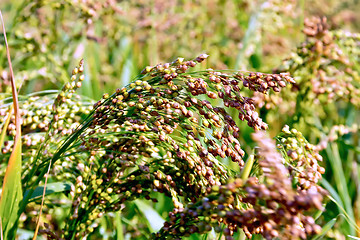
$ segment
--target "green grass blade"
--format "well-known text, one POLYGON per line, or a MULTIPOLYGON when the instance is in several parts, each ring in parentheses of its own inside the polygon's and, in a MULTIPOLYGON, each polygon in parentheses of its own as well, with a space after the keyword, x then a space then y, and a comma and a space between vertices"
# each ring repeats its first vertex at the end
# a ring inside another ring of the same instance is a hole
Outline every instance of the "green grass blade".
POLYGON ((122 226, 121 215, 121 211, 119 211, 115 213, 115 222, 116 236, 116 240, 124 240, 123 230, 122 226))
POLYGON ((100 88, 101 90, 101 83, 99 74, 101 67, 101 63, 99 57, 101 51, 99 46, 95 43, 90 41, 86 42, 85 41, 86 51, 86 56, 85 54, 86 64, 84 65, 86 73, 85 78, 83 82, 82 90, 81 91, 82 95, 89 97, 91 99, 97 99, 101 97, 102 95, 100 88))
POLYGON ((346 236, 352 239, 360 240, 360 238, 354 236, 348 235, 346 236))
MULTIPOLYGON (((330 163, 332 168, 332 171, 334 175, 335 182, 338 193, 344 205, 344 208, 347 214, 351 220, 351 222, 355 222, 354 212, 353 209, 351 201, 351 197, 349 194, 348 186, 345 175, 337 143, 332 143, 326 148, 326 152, 330 163)), ((353 227, 349 226, 349 232, 351 235, 355 235, 355 230, 353 227)))
POLYGON ((242 69, 247 68, 249 64, 247 58, 247 52, 251 46, 255 46, 257 48, 254 52, 259 52, 261 49, 261 35, 260 31, 261 27, 261 22, 259 21, 259 17, 263 11, 263 7, 262 6, 256 10, 251 16, 249 20, 248 26, 242 41, 242 47, 238 53, 236 59, 235 65, 235 69, 242 69))
POLYGON ((240 231, 239 238, 237 239, 241 240, 245 240, 246 238, 246 236, 243 230, 241 229, 240 231))
POLYGON ((248 178, 252 169, 255 159, 254 160, 254 155, 250 155, 246 162, 244 167, 243 170, 242 170, 240 175, 242 180, 246 181, 248 178))
POLYGON ((134 201, 134 202, 139 210, 139 211, 143 213, 143 214, 146 218, 148 220, 148 224, 151 230, 154 231, 158 231, 163 227, 163 223, 166 221, 158 214, 158 212, 154 210, 151 206, 144 201, 138 199, 134 201))
POLYGON ((343 217, 344 215, 347 222, 348 222, 350 226, 351 226, 355 229, 356 229, 357 232, 360 233, 360 229, 356 224, 356 222, 352 219, 351 219, 347 213, 344 208, 342 208, 336 200, 330 196, 329 195, 329 199, 335 203, 338 207, 342 213, 343 217))
POLYGON ((10 122, 11 117, 12 115, 13 107, 11 107, 8 113, 8 115, 6 120, 1 131, 0 136, 0 149, 1 149, 4 143, 6 134, 6 129, 7 129, 10 122))
POLYGON ((45 182, 43 191, 42 196, 42 201, 40 207, 40 209, 37 221, 36 228, 34 233, 33 240, 36 240, 37 238, 38 232, 40 225, 40 220, 44 203, 46 191, 47 183, 51 165, 51 160, 48 167, 48 169, 47 173, 45 177, 45 182))
POLYGON ((19 137, 15 144, 15 147, 10 157, 6 171, 3 183, 2 193, 0 201, 0 214, 2 221, 3 228, 4 234, 4 239, 12 239, 15 237, 14 232, 16 229, 17 222, 19 215, 18 211, 20 202, 22 199, 21 176, 21 140, 19 137))
MULTIPOLYGON (((47 184, 45 194, 46 196, 51 194, 54 193, 58 193, 68 191, 71 189, 72 183, 70 182, 54 182, 56 183, 51 183, 47 184)), ((29 199, 29 201, 33 201, 41 198, 43 194, 44 186, 39 186, 33 191, 29 199)), ((27 198, 27 196, 30 192, 28 189, 24 194, 24 198, 27 198)))
POLYGON ((20 201, 22 200, 21 171, 22 154, 20 116, 17 92, 10 56, 10 53, 8 45, 6 36, 6 32, 2 15, 0 10, 0 16, 2 23, 7 56, 9 66, 13 100, 14 111, 16 128, 16 133, 14 143, 13 151, 10 157, 3 182, 2 192, 0 202, 0 214, 4 240, 5 239, 15 239, 18 221, 20 215, 19 208, 20 201))
POLYGON ((3 240, 4 239, 3 234, 2 220, 0 216, 0 234, 1 240, 3 240))
POLYGON ((335 218, 331 219, 322 229, 322 232, 320 234, 313 238, 313 240, 323 239, 323 238, 329 230, 333 227, 337 220, 337 218, 335 218))
POLYGON ((340 205, 343 210, 344 206, 344 205, 339 195, 332 185, 324 178, 322 180, 321 178, 321 183, 324 187, 330 194, 330 196, 332 196, 336 202, 339 207, 340 205))

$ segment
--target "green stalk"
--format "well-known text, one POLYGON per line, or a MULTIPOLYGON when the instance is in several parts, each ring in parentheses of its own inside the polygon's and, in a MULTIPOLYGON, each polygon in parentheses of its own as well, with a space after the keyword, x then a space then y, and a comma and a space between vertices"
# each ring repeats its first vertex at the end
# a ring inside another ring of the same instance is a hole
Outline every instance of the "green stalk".
POLYGON ((244 167, 240 174, 240 178, 245 181, 247 180, 249 176, 255 160, 254 157, 254 155, 250 155, 246 162, 244 167))
POLYGON ((115 213, 115 220, 116 236, 116 240, 124 240, 122 225, 121 216, 121 211, 119 211, 115 213))
MULTIPOLYGON (((330 164, 331 164, 332 170, 334 177, 336 186, 341 199, 344 204, 345 210, 352 222, 355 222, 354 212, 352 206, 351 200, 351 196, 349 194, 348 186, 345 175, 341 160, 337 143, 330 143, 326 150, 330 164)), ((348 227, 349 234, 354 235, 355 235, 355 230, 350 224, 346 227, 348 227)))

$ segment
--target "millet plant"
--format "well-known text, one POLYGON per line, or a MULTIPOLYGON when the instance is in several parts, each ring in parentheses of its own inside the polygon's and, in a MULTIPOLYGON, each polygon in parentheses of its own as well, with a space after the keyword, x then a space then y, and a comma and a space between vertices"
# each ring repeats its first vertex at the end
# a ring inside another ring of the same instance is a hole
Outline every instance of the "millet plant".
POLYGON ((360 235, 360 121, 360 77, 360 35, 349 31, 359 32, 359 1, 351 0, 233 0, 171 1, 165 0, 145 1, 87 0, 1 0, 0 5, 7 23, 8 43, 0 37, 0 172, 2 183, 0 207, 0 239, 45 239, 200 239, 349 239, 358 239, 360 235), (188 59, 201 52, 207 52, 211 58, 204 54, 192 60, 177 59, 171 63, 175 55, 188 59), (238 69, 243 70, 211 70, 216 69, 238 69))
MULTIPOLYGON (((322 211, 324 196, 328 193, 317 184, 325 170, 319 163, 322 159, 316 147, 307 142, 300 132, 285 126, 280 134, 272 141, 264 132, 269 127, 259 116, 253 99, 244 95, 242 91, 246 88, 254 92, 267 95, 269 91, 280 92, 282 87, 295 83, 288 73, 268 74, 249 72, 206 70, 190 71, 209 56, 202 54, 196 58, 188 61, 179 58, 172 62, 146 67, 136 79, 126 86, 118 89, 112 94, 104 94, 102 99, 89 106, 90 102, 76 94, 75 90, 80 87, 84 77, 83 61, 73 70, 70 82, 66 83, 60 92, 38 92, 29 97, 19 97, 22 120, 22 187, 24 194, 18 212, 12 213, 20 217, 23 211, 27 216, 20 219, 20 225, 35 226, 34 217, 29 211, 38 209, 34 204, 43 194, 40 213, 44 205, 44 214, 63 205, 68 207, 61 225, 52 215, 40 231, 50 239, 81 239, 91 235, 97 228, 103 216, 113 212, 125 211, 130 202, 141 199, 157 202, 159 194, 170 198, 173 209, 168 212, 168 217, 159 231, 142 235, 146 238, 159 239, 179 239, 197 233, 202 235, 214 230, 219 238, 233 239, 233 234, 240 231, 243 237, 251 238, 256 233, 267 239, 305 239, 312 235, 320 234, 321 228, 312 216, 315 211, 322 211), (247 155, 242 147, 247 143, 240 141, 241 132, 238 123, 240 119, 256 132, 251 135, 257 146, 247 155), (64 193, 58 206, 44 200, 53 192, 64 193), (49 186, 55 187, 54 191, 39 191, 39 184, 45 179, 50 182, 49 186), (232 169, 225 163, 230 160, 238 166, 232 169), (230 115, 236 112, 236 119, 230 115)), ((8 158, 13 151, 15 120, 6 109, 10 109, 11 100, 4 98, 0 119, 8 137, 2 148, 1 157, 8 158)), ((5 228, 6 237, 14 238, 14 233, 5 228)), ((17 220, 13 225, 4 225, 12 230, 17 224, 17 220)))
POLYGON ((322 183, 331 194, 333 202, 326 207, 330 210, 325 212, 334 219, 344 216, 345 221, 337 221, 338 226, 331 235, 339 237, 339 232, 344 235, 355 235, 359 230, 358 220, 360 215, 359 206, 359 195, 358 188, 359 184, 358 171, 359 153, 358 149, 359 143, 359 98, 360 94, 359 61, 360 57, 359 46, 360 34, 341 29, 331 29, 329 21, 324 17, 315 17, 304 20, 305 26, 303 30, 306 39, 298 46, 275 72, 285 71, 290 73, 296 83, 286 87, 278 94, 263 95, 255 93, 253 98, 257 106, 261 109, 262 115, 273 129, 280 128, 286 124, 301 131, 308 140, 317 144, 316 148, 324 158, 326 173, 322 183))

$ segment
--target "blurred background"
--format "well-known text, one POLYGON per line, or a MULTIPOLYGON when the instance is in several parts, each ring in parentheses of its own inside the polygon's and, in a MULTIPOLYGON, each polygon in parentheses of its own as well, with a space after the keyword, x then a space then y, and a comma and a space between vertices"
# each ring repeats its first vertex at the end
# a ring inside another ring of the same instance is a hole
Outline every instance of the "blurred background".
MULTIPOLYGON (((110 93, 132 81, 145 66, 172 61, 178 57, 192 59, 202 53, 211 55, 201 68, 232 69, 271 73, 283 65, 285 59, 292 58, 296 55, 297 47, 307 39, 303 32, 305 18, 326 16, 329 30, 340 29, 344 31, 359 32, 360 24, 360 1, 356 0, 204 0, 195 1, 183 0, 126 1, 106 0, 0 0, 0 7, 4 17, 16 81, 20 90, 20 95, 27 95, 40 91, 54 89, 58 90, 69 80, 73 67, 83 58, 85 62, 85 79, 78 93, 94 101, 98 100, 105 92, 110 93)), ((323 185, 335 200, 326 206, 327 211, 319 218, 323 226, 328 223, 325 238, 332 239, 347 239, 349 235, 356 236, 355 225, 360 225, 359 214, 360 209, 359 148, 359 131, 357 130, 345 137, 323 151, 326 173, 323 185)), ((303 122, 288 115, 286 111, 281 112, 263 108, 260 113, 270 127, 269 131, 274 137, 285 124, 297 127, 314 144, 321 142, 321 137, 331 132, 331 126, 352 126, 359 123, 358 104, 351 102, 345 106, 341 103, 337 103, 328 112, 335 110, 336 116, 323 114, 313 119, 320 105, 315 105, 303 122)), ((172 209, 167 205, 168 199, 159 197, 159 203, 151 206, 138 202, 128 207, 128 212, 123 215, 124 235, 129 239, 143 239, 156 226, 152 226, 163 212, 172 209), (136 213, 147 219, 148 226, 137 224, 143 221, 135 218, 136 213)), ((11 94, 3 36, 0 38, 0 99, 4 99, 11 94)), ((110 215, 103 219, 102 226, 98 233, 104 239, 113 239, 112 225, 116 215, 110 215)), ((243 141, 251 145, 250 134, 251 130, 243 125, 243 141)), ((351 50, 352 54, 359 49, 359 40, 356 41, 357 50, 351 50)), ((349 64, 359 73, 359 66, 349 64)), ((300 82, 308 79, 299 75, 300 82)), ((359 88, 358 78, 354 87, 359 88)), ((191 239, 200 239, 203 237, 195 236, 191 239)), ((354 60, 359 60, 358 51, 354 60)), ((61 213, 57 221, 61 222, 61 213)))
MULTIPOLYGON (((141 71, 145 66, 170 61, 178 57, 193 58, 203 52, 211 56, 207 62, 209 67, 223 69, 235 69, 270 72, 281 63, 304 38, 302 31, 304 18, 312 16, 326 16, 331 27, 356 31, 360 27, 359 14, 360 2, 355 0, 340 1, 332 0, 283 0, 254 1, 242 0, 219 1, 215 0, 189 1, 156 0, 152 1, 123 1, 109 0, 105 1, 77 0, 48 0, 22 1, 0 0, 0 7, 3 12, 10 45, 13 55, 13 62, 17 77, 22 84, 21 93, 25 94, 44 89, 58 89, 68 80, 69 72, 81 58, 85 58, 87 77, 81 93, 96 100, 105 92, 110 92, 127 83, 141 71)), ((3 69, 6 62, 3 57, 0 64, 3 69)), ((2 54, 4 47, 1 43, 2 54)))

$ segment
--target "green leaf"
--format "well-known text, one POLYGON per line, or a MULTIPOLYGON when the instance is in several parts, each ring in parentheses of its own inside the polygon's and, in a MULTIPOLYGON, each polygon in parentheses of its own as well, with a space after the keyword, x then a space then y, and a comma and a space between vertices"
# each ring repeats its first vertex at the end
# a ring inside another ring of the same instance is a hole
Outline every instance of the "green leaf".
POLYGON ((4 239, 15 239, 15 231, 17 227, 17 223, 20 213, 18 213, 20 201, 22 200, 21 175, 21 138, 17 138, 17 140, 15 144, 15 148, 12 153, 9 160, 8 167, 7 167, 3 183, 2 193, 0 201, 0 210, 1 222, 3 227, 4 235, 4 239))
POLYGON ((134 201, 134 202, 139 210, 141 211, 148 221, 149 227, 150 227, 152 231, 158 231, 163 227, 163 223, 166 221, 159 215, 159 213, 154 210, 151 206, 144 201, 139 199, 138 199, 134 201))
POLYGON ((322 178, 321 181, 321 183, 324 187, 330 194, 334 199, 335 203, 343 209, 344 207, 343 201, 341 199, 339 195, 332 185, 324 178, 322 178))
POLYGON ((11 117, 12 115, 13 107, 11 107, 8 113, 7 119, 6 120, 4 124, 2 130, 1 128, 0 139, 0 149, 1 149, 4 143, 6 134, 6 131, 10 122, 11 117))
POLYGON ((250 64, 252 68, 259 69, 261 66, 261 56, 258 54, 252 54, 249 59, 250 64))
MULTIPOLYGON (((54 182, 56 183, 51 183, 47 184, 45 194, 46 196, 49 195, 53 193, 57 193, 61 192, 68 191, 71 189, 72 183, 70 182, 54 182)), ((33 191, 29 199, 29 201, 33 201, 41 198, 43 194, 44 186, 39 186, 33 191)), ((30 191, 31 190, 26 190, 24 194, 24 198, 26 198, 30 191)))
MULTIPOLYGON (((348 185, 341 159, 339 150, 338 145, 337 143, 330 143, 326 149, 327 156, 329 160, 329 162, 332 168, 336 186, 338 194, 339 194, 341 201, 343 204, 345 210, 351 222, 355 222, 355 220, 353 208, 351 201, 351 197, 349 193, 348 185)), ((355 229, 353 226, 349 225, 348 233, 352 235, 356 234, 355 233, 355 229)))
POLYGON ((360 238, 354 236, 348 235, 347 234, 348 237, 353 239, 360 240, 360 238))
POLYGON ((99 47, 96 43, 88 41, 89 42, 85 42, 86 50, 86 56, 85 54, 86 64, 84 65, 86 73, 85 78, 83 82, 82 90, 81 91, 82 95, 86 96, 92 99, 97 99, 101 97, 102 95, 100 91, 101 87, 100 75, 99 75, 101 67, 101 63, 99 58, 100 52, 101 51, 99 47))
POLYGON ((339 209, 342 213, 340 216, 343 216, 349 225, 350 226, 355 230, 358 232, 360 232, 360 227, 357 226, 356 221, 355 221, 351 218, 350 217, 343 207, 341 206, 340 205, 332 196, 329 196, 327 197, 337 205, 339 209))
POLYGON ((244 167, 243 170, 242 170, 240 175, 242 180, 246 181, 248 178, 252 169, 255 159, 254 160, 254 155, 250 155, 246 162, 244 167))
POLYGON ((0 220, 2 231, 2 237, 5 239, 15 239, 18 221, 20 215, 19 208, 20 201, 22 200, 21 171, 22 154, 21 133, 21 127, 20 123, 21 119, 19 110, 18 97, 10 56, 10 53, 8 45, 6 36, 6 32, 2 15, 0 10, 0 16, 3 30, 6 49, 8 64, 9 64, 10 76, 12 91, 13 103, 15 119, 16 131, 13 150, 8 163, 3 182, 2 192, 0 202, 0 220))
MULTIPOLYGON (((23 229, 18 229, 17 231, 17 235, 19 240, 31 239, 34 234, 34 231, 27 230, 23 229)), ((47 240, 42 236, 38 236, 37 239, 38 240, 47 240)))
POLYGON ((123 230, 122 226, 121 215, 121 211, 119 211, 115 213, 115 224, 116 236, 116 240, 123 240, 124 238, 123 230))
POLYGON ((320 234, 313 238, 313 240, 322 239, 323 239, 323 238, 329 230, 333 227, 337 220, 337 218, 334 218, 328 222, 322 229, 322 232, 320 234))

